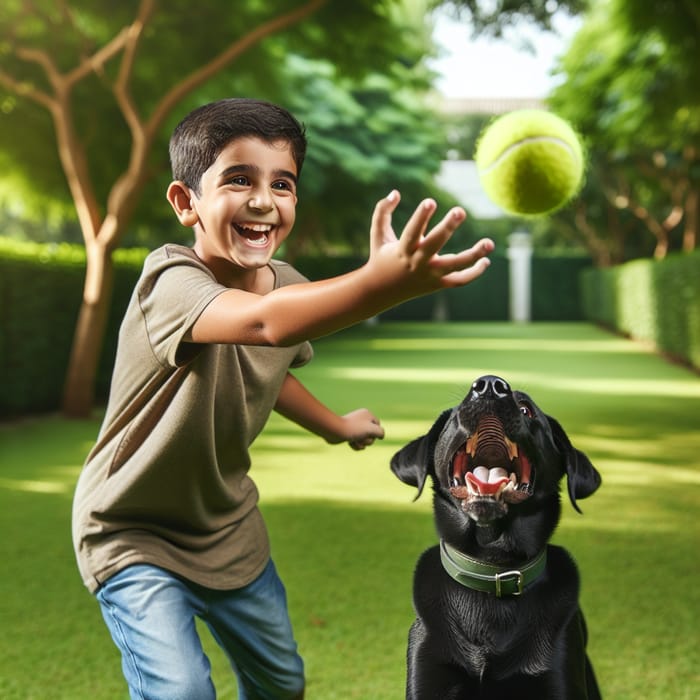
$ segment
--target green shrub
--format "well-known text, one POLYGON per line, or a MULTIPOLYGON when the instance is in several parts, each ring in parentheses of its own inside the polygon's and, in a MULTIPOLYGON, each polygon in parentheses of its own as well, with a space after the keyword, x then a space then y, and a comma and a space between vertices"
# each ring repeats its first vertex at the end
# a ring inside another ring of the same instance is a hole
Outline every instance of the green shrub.
POLYGON ((532 300, 532 319, 536 321, 575 321, 584 319, 583 306, 581 301, 579 279, 582 272, 591 267, 591 261, 589 257, 573 255, 568 256, 558 255, 535 254, 532 259, 532 300))
MULTIPOLYGON (((36 244, 0 238, 0 364, 3 380, 0 396, 0 418, 56 410, 60 404, 71 345, 81 303, 85 268, 85 252, 83 247, 69 244, 36 244)), ((97 387, 99 398, 106 397, 119 324, 145 256, 144 249, 115 252, 115 283, 106 339, 100 365, 97 387)))
POLYGON ((582 277, 582 295, 585 317, 631 337, 653 343, 658 350, 700 368, 700 251, 687 254, 674 254, 661 261, 642 259, 613 268, 586 270, 582 277))

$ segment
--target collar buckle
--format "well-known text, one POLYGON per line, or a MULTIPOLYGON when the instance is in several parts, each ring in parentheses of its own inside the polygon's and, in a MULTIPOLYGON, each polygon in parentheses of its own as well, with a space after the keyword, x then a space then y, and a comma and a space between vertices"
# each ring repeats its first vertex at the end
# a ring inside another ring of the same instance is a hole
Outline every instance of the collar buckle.
POLYGON ((450 545, 441 538, 440 543, 440 557, 443 568, 447 574, 460 584, 471 589, 492 594, 499 598, 510 596, 521 596, 525 587, 535 582, 545 572, 547 563, 547 551, 546 547, 533 559, 521 565, 520 569, 503 571, 497 566, 471 558, 450 545))
POLYGON ((498 598, 502 597, 502 583, 516 583, 516 590, 510 591, 506 594, 516 596, 522 595, 523 587, 523 576, 521 571, 516 570, 497 573, 494 575, 495 585, 495 593, 498 598))

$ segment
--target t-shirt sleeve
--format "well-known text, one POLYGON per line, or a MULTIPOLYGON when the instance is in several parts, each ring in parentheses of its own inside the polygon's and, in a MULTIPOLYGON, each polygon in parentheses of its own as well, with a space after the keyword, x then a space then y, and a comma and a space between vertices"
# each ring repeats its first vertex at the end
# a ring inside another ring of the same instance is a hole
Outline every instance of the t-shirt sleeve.
POLYGON ((218 283, 204 265, 182 254, 168 254, 166 247, 162 253, 148 260, 138 290, 139 304, 145 320, 149 340, 154 354, 160 363, 166 366, 180 366, 190 360, 200 350, 196 344, 185 342, 186 336, 207 305, 220 294, 226 291, 226 287, 218 283))
POLYGON ((299 368, 309 363, 313 359, 314 353, 313 348, 310 342, 304 341, 299 347, 296 355, 290 366, 293 368, 299 368))
MULTIPOLYGON (((198 259, 190 249, 179 246, 167 245, 157 250, 147 258, 137 291, 139 304, 144 320, 149 343, 158 362, 165 366, 175 367, 185 365, 201 351, 201 345, 187 341, 189 334, 196 321, 207 306, 220 294, 227 291, 227 287, 218 283, 209 269, 198 259)), ((273 261, 279 286, 306 282, 306 278, 288 264, 273 261)), ((313 357, 312 343, 302 342, 297 348, 291 367, 298 368, 310 362, 313 357)))

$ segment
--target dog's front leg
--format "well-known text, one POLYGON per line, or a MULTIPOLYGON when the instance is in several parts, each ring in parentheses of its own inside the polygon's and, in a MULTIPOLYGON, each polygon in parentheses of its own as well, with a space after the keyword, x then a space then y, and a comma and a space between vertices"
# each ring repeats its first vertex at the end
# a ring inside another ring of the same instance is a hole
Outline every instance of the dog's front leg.
POLYGON ((459 700, 478 695, 478 685, 465 676, 464 670, 447 662, 449 650, 443 649, 444 639, 431 638, 422 621, 418 618, 410 629, 408 646, 407 663, 406 700, 459 700))
POLYGON ((601 695, 594 672, 586 651, 587 639, 587 632, 584 618, 580 609, 576 609, 561 635, 556 646, 554 669, 550 675, 554 689, 554 697, 561 698, 565 700, 601 700, 601 695))

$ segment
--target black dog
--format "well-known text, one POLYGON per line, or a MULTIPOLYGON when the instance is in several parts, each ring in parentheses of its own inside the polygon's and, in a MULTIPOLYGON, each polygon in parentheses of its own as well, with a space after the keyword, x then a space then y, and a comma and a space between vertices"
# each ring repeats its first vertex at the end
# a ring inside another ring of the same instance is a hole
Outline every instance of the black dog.
POLYGON ((504 380, 491 375, 476 380, 461 404, 442 413, 427 435, 412 441, 393 456, 390 467, 400 480, 422 490, 428 475, 433 481, 435 522, 441 542, 423 553, 417 565, 414 581, 414 603, 417 617, 409 633, 406 699, 412 700, 491 699, 562 700, 601 698, 586 650, 587 631, 579 603, 579 578, 575 563, 565 549, 547 543, 560 517, 559 481, 566 473, 570 500, 577 511, 576 499, 589 496, 600 486, 601 477, 585 455, 574 447, 557 421, 543 413, 526 394, 512 390, 504 380))

